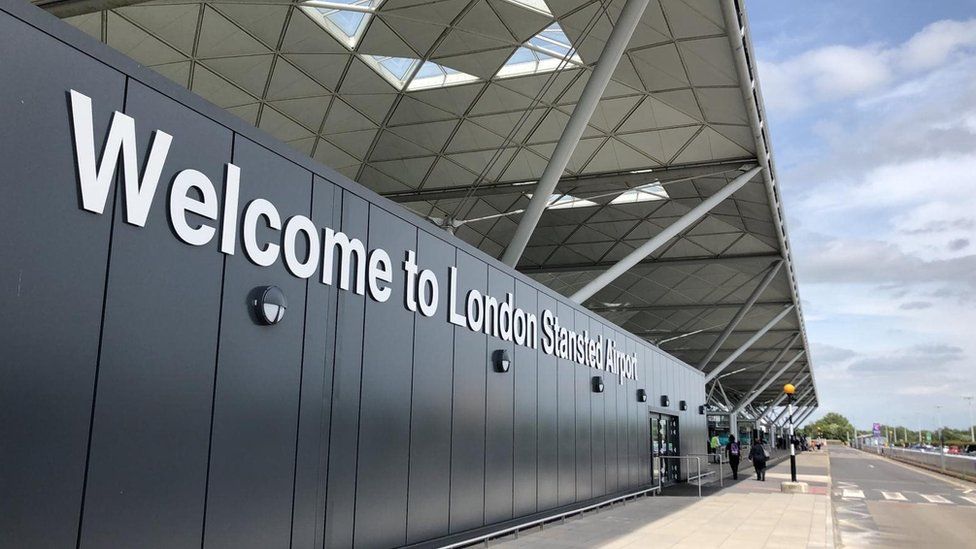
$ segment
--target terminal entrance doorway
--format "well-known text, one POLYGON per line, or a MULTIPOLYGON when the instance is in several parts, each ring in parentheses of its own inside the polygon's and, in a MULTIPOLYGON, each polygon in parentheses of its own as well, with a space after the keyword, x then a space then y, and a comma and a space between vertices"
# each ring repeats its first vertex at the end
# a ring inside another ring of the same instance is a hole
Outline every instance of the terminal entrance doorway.
POLYGON ((649 417, 651 432, 652 472, 652 482, 660 481, 663 486, 678 482, 680 475, 680 459, 662 459, 663 456, 678 456, 680 453, 678 417, 671 415, 655 413, 651 413, 649 417))

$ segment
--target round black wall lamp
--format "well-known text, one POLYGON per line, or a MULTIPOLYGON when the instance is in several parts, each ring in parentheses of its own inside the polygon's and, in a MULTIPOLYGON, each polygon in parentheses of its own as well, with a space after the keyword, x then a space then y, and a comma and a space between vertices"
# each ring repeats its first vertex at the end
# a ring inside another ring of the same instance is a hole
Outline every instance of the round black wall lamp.
POLYGON ((670 405, 670 401, 668 396, 666 395, 661 395, 660 400, 660 406, 663 407, 669 407, 670 405))
POLYGON ((256 289, 255 296, 253 303, 254 311, 259 321, 265 325, 273 325, 278 323, 282 320, 287 308, 287 300, 282 290, 278 287, 273 285, 256 289))
POLYGON ((647 394, 645 389, 638 389, 637 394, 637 400, 640 402, 646 402, 647 400, 647 394))
POLYGON ((688 403, 684 400, 680 400, 679 403, 679 409, 682 411, 686 411, 688 407, 687 404, 688 403))

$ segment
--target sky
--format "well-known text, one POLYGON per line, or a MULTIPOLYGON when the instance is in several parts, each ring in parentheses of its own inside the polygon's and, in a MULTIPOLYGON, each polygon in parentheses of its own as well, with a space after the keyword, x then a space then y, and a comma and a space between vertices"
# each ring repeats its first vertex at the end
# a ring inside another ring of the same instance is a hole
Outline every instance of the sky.
POLYGON ((882 0, 795 2, 749 0, 747 8, 775 158, 821 405, 811 420, 831 411, 842 413, 863 430, 878 422, 931 429, 941 414, 942 424, 960 428, 969 425, 969 404, 961 397, 976 394, 976 0, 927 2, 882 0))

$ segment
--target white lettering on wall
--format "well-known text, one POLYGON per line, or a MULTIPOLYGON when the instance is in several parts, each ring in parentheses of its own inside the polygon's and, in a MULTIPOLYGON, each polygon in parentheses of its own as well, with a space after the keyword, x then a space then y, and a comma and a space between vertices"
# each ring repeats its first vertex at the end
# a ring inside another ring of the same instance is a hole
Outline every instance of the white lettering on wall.
MULTIPOLYGON (((309 216, 293 215, 283 224, 276 206, 264 198, 257 198, 245 205, 239 227, 245 256, 258 266, 269 267, 281 258, 289 274, 308 280, 321 268, 320 282, 330 286, 337 275, 338 287, 384 304, 392 295, 395 273, 388 251, 378 248, 368 250, 362 241, 328 227, 320 229, 309 216)), ((537 350, 541 335, 542 352, 571 362, 617 375, 620 383, 627 379, 636 379, 637 354, 625 355, 611 338, 591 338, 587 329, 579 333, 560 324, 559 317, 547 308, 541 311, 541 330, 538 315, 520 308, 512 293, 505 293, 503 300, 473 288, 460 296, 457 266, 447 266, 447 321, 453 325, 537 350)), ((156 129, 140 181, 139 176, 134 119, 115 111, 97 169, 91 98, 70 89, 75 156, 83 210, 102 215, 120 155, 123 168, 123 189, 127 223, 144 227, 172 140, 170 135, 156 129)), ((169 191, 168 203, 171 226, 179 240, 196 247, 211 244, 218 231, 216 222, 220 214, 219 252, 232 256, 236 249, 241 174, 239 166, 225 164, 222 206, 213 183, 205 174, 190 168, 176 173, 169 191)), ((406 250, 402 264, 405 308, 433 318, 440 304, 439 282, 433 270, 422 267, 414 250, 406 250)))

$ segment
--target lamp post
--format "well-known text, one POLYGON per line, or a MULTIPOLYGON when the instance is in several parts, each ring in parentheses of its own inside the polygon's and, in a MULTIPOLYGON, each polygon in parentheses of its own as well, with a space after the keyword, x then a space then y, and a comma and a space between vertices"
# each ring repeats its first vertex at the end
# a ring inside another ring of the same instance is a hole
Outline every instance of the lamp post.
POLYGON ((945 473, 945 446, 944 431, 942 426, 941 417, 941 412, 942 406, 940 405, 936 405, 937 413, 937 426, 939 430, 940 456, 940 461, 941 469, 942 473, 945 473))
POLYGON ((971 442, 976 443, 976 433, 974 433, 974 428, 973 413, 973 404, 974 396, 964 396, 963 398, 968 401, 969 405, 969 418, 970 428, 971 442))
POLYGON ((795 446, 793 441, 794 433, 793 407, 795 388, 792 384, 786 384, 783 388, 784 392, 787 396, 788 404, 789 441, 790 455, 790 459, 791 481, 795 483, 797 480, 795 450, 795 446))

